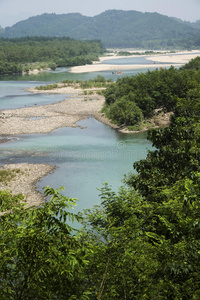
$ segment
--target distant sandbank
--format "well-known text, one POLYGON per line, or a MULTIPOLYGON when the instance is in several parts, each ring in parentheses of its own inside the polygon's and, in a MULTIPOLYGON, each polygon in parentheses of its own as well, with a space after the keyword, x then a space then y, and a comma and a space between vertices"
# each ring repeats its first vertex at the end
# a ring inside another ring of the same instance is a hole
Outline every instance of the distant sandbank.
MULTIPOLYGON (((77 66, 71 68, 70 71, 72 73, 81 73, 94 72, 107 71, 128 70, 141 69, 145 68, 149 69, 157 67, 158 68, 162 68, 169 67, 170 62, 172 66, 176 67, 184 64, 188 62, 192 59, 200 55, 196 53, 200 50, 195 50, 193 51, 186 51, 178 52, 174 54, 166 53, 168 54, 162 54, 156 55, 158 54, 149 55, 148 54, 148 60, 152 60, 152 64, 139 64, 141 65, 136 64, 124 65, 108 64, 102 63, 107 60, 114 59, 129 58, 138 57, 138 55, 123 56, 119 56, 118 57, 116 53, 111 54, 108 56, 100 57, 99 61, 95 62, 91 65, 77 66)), ((140 55, 140 57, 143 56, 147 56, 147 55, 143 54, 145 55, 140 55)))

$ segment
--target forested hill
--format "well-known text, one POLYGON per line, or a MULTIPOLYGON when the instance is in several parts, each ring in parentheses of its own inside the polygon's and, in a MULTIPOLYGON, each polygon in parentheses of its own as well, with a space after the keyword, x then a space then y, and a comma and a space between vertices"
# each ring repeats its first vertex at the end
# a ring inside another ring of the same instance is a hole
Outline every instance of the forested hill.
POLYGON ((157 13, 144 13, 135 11, 109 10, 93 17, 89 17, 76 13, 58 15, 54 14, 45 14, 38 16, 32 17, 26 20, 19 22, 11 27, 6 27, 2 33, 0 30, 0 37, 11 38, 30 36, 68 36, 73 38, 82 40, 99 39, 102 41, 105 47, 121 47, 168 48, 180 47, 189 49, 200 46, 200 30, 198 26, 195 28, 194 24, 165 16, 157 13))

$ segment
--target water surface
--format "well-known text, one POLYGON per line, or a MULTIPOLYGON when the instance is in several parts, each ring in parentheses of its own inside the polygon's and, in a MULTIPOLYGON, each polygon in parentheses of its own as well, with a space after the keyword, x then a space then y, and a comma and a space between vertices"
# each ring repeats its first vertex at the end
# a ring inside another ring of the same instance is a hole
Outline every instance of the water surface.
POLYGON ((20 163, 24 162, 31 163, 48 163, 56 166, 56 170, 42 179, 36 186, 41 191, 43 187, 48 185, 55 188, 62 186, 66 188, 65 194, 79 199, 78 206, 78 210, 85 208, 90 208, 95 204, 99 204, 99 191, 96 189, 102 187, 103 182, 108 182, 116 190, 122 183, 123 175, 133 171, 133 163, 145 157, 148 149, 152 149, 151 144, 146 138, 146 133, 130 135, 121 134, 108 126, 101 123, 93 118, 78 122, 83 128, 60 128, 48 134, 37 134, 17 136, 18 140, 9 142, 0 145, 1 151, 1 163, 20 163))
POLYGON ((70 95, 63 95, 56 94, 52 95, 44 93, 45 94, 40 94, 31 93, 26 90, 30 87, 40 86, 40 85, 45 84, 47 83, 39 82, 24 82, 16 81, 18 82, 10 81, 0 81, 0 110, 9 109, 13 109, 33 106, 36 105, 42 105, 59 102, 60 101, 70 97, 70 95))
MULTIPOLYGON (((1 158, 1 164, 12 163, 45 163, 55 165, 56 167, 55 171, 45 177, 36 186, 41 192, 43 187, 48 185, 57 188, 63 185, 66 189, 65 194, 79 199, 77 210, 81 210, 84 208, 90 208, 95 204, 100 203, 99 194, 97 188, 101 188, 104 182, 108 182, 116 190, 122 183, 123 175, 133 171, 133 163, 145 157, 147 153, 148 149, 152 149, 151 143, 146 138, 146 134, 127 135, 118 133, 117 131, 99 122, 93 118, 79 122, 80 128, 61 128, 47 134, 35 134, 14 136, 14 139, 4 144, 0 144, 1 158)), ((62 68, 55 71, 43 72, 36 75, 7 77, 0 84, 0 109, 15 108, 52 103, 62 100, 71 95, 30 94, 26 88, 63 80, 63 79, 86 80, 94 78, 98 75, 115 80, 119 77, 109 71, 78 74, 70 74, 67 69, 62 68)), ((148 70, 144 68, 143 70, 128 70, 123 71, 122 76, 132 75, 148 70)))

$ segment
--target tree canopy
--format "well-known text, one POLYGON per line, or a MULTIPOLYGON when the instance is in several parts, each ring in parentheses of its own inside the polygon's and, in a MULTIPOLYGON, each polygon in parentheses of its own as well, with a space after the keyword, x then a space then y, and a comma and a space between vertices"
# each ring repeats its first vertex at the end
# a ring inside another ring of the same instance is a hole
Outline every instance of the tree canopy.
POLYGON ((150 118, 155 114, 155 109, 163 109, 164 112, 171 112, 175 107, 179 98, 188 97, 192 93, 198 93, 198 89, 200 81, 199 70, 199 57, 191 61, 179 70, 172 67, 168 69, 157 69, 153 71, 149 71, 146 73, 140 73, 135 76, 127 76, 119 79, 114 83, 108 87, 104 93, 106 101, 106 104, 103 111, 106 113, 107 117, 119 125, 132 126, 141 122, 142 120, 150 118), (134 110, 135 116, 132 115, 134 110), (135 108, 131 109, 131 105, 135 108), (140 116, 138 119, 138 111, 140 116), (126 116, 126 119, 121 116, 126 116))
POLYGON ((13 39, 0 39, 0 75, 22 73, 22 71, 27 71, 33 68, 50 68, 54 69, 57 67, 66 67, 78 65, 91 64, 93 60, 98 60, 99 55, 103 53, 104 50, 100 41, 95 40, 91 41, 80 41, 65 37, 61 38, 55 37, 50 38, 40 37, 23 37, 25 38, 13 39))
POLYGON ((0 208, 2 213, 0 216, 0 297, 2 300, 37 299, 76 299, 75 296, 81 299, 86 299, 87 292, 81 289, 81 271, 87 263, 84 248, 80 243, 74 233, 72 227, 66 222, 79 220, 78 216, 68 211, 76 204, 76 199, 72 199, 62 196, 59 190, 55 190, 48 187, 44 191, 44 195, 52 198, 40 207, 26 207, 25 198, 21 195, 12 196, 10 192, 0 192, 0 208))

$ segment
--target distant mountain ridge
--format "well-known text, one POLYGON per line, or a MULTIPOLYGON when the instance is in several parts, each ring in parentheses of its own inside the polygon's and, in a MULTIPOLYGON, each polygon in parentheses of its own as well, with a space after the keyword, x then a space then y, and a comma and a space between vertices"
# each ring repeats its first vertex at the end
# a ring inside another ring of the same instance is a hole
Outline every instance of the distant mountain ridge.
POLYGON ((136 48, 143 47, 149 48, 178 47, 187 48, 199 46, 200 32, 199 23, 195 24, 168 17, 157 13, 144 13, 136 11, 109 10, 93 17, 84 16, 79 13, 61 14, 63 15, 51 14, 42 14, 17 23, 11 27, 7 27, 2 31, 0 31, 0 37, 11 38, 15 38, 27 36, 56 36, 60 37, 67 36, 81 40, 87 40, 100 39, 103 43, 105 47, 132 47, 136 48))

